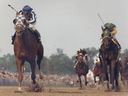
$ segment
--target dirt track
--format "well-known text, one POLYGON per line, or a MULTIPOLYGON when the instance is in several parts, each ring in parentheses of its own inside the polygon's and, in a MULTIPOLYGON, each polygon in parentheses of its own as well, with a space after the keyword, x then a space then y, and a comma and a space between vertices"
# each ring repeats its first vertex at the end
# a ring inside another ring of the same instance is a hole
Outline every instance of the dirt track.
POLYGON ((25 91, 25 88, 24 91, 22 93, 18 93, 16 92, 17 88, 18 87, 12 86, 1 86, 0 89, 0 96, 128 96, 128 91, 123 91, 123 90, 119 92, 105 92, 101 89, 97 90, 99 89, 91 88, 86 88, 82 90, 80 90, 77 88, 59 87, 49 87, 45 88, 43 92, 37 92, 39 93, 33 92, 29 92, 25 91))

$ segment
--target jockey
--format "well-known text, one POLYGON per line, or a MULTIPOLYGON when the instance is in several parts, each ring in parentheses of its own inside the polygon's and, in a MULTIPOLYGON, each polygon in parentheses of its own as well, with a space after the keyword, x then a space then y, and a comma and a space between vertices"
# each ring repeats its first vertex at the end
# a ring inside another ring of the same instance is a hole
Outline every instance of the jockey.
POLYGON ((88 57, 87 53, 85 49, 79 49, 77 52, 75 65, 74 66, 75 69, 76 67, 78 63, 77 64, 79 57, 82 57, 83 62, 86 63, 87 63, 88 59, 88 57))
POLYGON ((82 52, 83 55, 83 59, 85 63, 88 62, 88 55, 85 49, 83 49, 82 52))
MULTIPOLYGON (((36 22, 36 15, 32 8, 29 6, 27 5, 23 7, 22 10, 21 9, 18 13, 24 14, 25 17, 27 21, 28 27, 33 33, 34 31, 34 33, 36 37, 38 42, 40 42, 40 37, 41 39, 40 34, 37 30, 36 30, 34 26, 36 22)), ((15 33, 13 37, 12 35, 12 45, 14 43, 15 37, 15 33)))
POLYGON ((78 49, 77 52, 76 57, 75 55, 76 59, 78 59, 79 54, 82 53, 82 49, 78 49))
POLYGON ((115 37, 116 33, 117 35, 116 25, 115 25, 112 23, 108 23, 104 24, 104 27, 102 27, 103 34, 102 32, 101 36, 102 40, 103 39, 105 34, 110 34, 108 35, 112 37, 112 41, 117 45, 119 50, 121 49, 121 47, 119 43, 115 37))

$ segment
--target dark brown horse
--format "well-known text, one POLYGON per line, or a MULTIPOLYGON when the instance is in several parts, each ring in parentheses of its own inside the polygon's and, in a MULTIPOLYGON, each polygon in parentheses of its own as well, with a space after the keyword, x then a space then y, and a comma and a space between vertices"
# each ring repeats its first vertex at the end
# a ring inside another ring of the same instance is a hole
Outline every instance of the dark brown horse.
POLYGON ((118 47, 113 40, 113 38, 108 35, 109 36, 104 36, 104 38, 102 40, 102 44, 100 48, 100 56, 103 70, 103 74, 104 80, 108 81, 107 82, 107 86, 108 90, 110 89, 109 84, 109 83, 113 85, 112 86, 111 89, 117 91, 119 90, 118 80, 119 74, 119 68, 118 59, 119 51, 118 47))
POLYGON ((126 58, 122 58, 122 61, 121 59, 119 63, 120 65, 120 71, 121 79, 124 85, 128 88, 128 57, 124 57, 126 58))
POLYGON ((75 70, 78 76, 80 85, 80 90, 82 87, 82 83, 81 76, 83 75, 85 79, 85 86, 87 86, 87 77, 86 76, 89 70, 89 68, 87 62, 84 62, 83 57, 82 55, 79 55, 77 59, 77 60, 76 64, 77 62, 75 70))
MULTIPOLYGON (((14 21, 15 27, 16 35, 14 43, 14 51, 16 63, 18 73, 19 89, 20 90, 21 90, 21 86, 23 78, 23 73, 24 65, 25 61, 29 62, 30 64, 32 75, 31 73, 32 84, 36 84, 37 86, 36 77, 35 71, 36 67, 36 63, 38 65, 39 71, 39 75, 41 79, 42 77, 42 75, 40 69, 40 65, 41 61, 43 58, 43 51, 44 51, 43 47, 41 43, 37 42, 37 40, 33 32, 27 27, 27 23, 25 18, 23 14, 17 14, 17 15, 14 21)), ((35 91, 37 91, 36 89, 35 91)))

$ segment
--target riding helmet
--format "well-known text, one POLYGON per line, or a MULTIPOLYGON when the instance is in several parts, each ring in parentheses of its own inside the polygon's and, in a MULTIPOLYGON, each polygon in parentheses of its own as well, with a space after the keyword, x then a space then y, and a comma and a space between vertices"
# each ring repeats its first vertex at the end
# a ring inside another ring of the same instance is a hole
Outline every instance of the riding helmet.
POLYGON ((109 29, 108 30, 112 31, 115 26, 116 28, 116 25, 112 23, 108 23, 104 24, 105 29, 109 29))
POLYGON ((22 10, 24 12, 28 13, 32 11, 33 10, 29 5, 25 5, 22 10))

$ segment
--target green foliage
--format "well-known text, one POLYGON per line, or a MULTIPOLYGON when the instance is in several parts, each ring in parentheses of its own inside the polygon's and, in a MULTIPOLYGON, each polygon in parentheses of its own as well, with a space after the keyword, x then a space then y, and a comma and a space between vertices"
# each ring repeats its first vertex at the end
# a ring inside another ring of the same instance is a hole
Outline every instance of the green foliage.
POLYGON ((85 48, 85 50, 86 50, 89 57, 89 68, 91 69, 93 66, 93 61, 94 63, 93 59, 96 55, 97 53, 98 55, 98 50, 96 48, 92 47, 90 48, 85 48))
MULTIPOLYGON (((56 53, 55 54, 51 54, 51 56, 49 58, 44 56, 44 57, 41 63, 41 69, 44 74, 74 74, 74 68, 73 68, 75 60, 76 60, 75 56, 72 56, 72 58, 70 58, 65 54, 63 53, 63 49, 58 48, 56 53)), ((16 70, 15 58, 14 55, 8 54, 5 55, 1 57, 0 58, 0 71, 2 68, 2 70, 4 69, 15 72, 16 70)), ((95 48, 94 47, 90 48, 85 48, 86 52, 87 51, 89 58, 89 65, 91 69, 93 65, 93 59, 96 55, 98 52, 99 51, 95 48)), ((123 53, 121 53, 121 57, 123 58, 128 57, 128 49, 125 49, 123 53)), ((26 63, 25 64, 25 70, 26 72, 30 72, 31 71, 30 68, 30 64, 26 63)))
POLYGON ((49 73, 54 74, 64 74, 73 73, 73 63, 71 59, 65 54, 52 54, 49 59, 49 69, 51 72, 49 73))
POLYGON ((4 69, 3 68, 7 70, 14 71, 16 71, 15 60, 14 55, 8 54, 6 55, 4 55, 4 56, 0 58, 0 69, 4 69))

